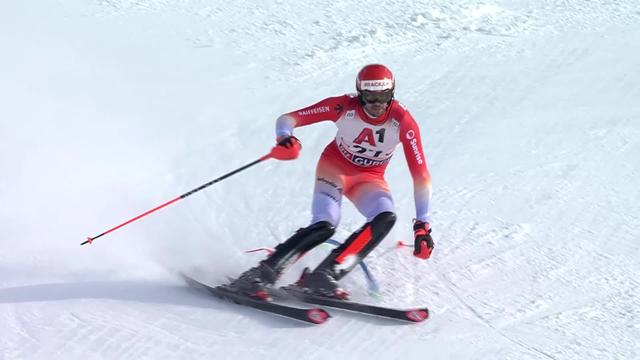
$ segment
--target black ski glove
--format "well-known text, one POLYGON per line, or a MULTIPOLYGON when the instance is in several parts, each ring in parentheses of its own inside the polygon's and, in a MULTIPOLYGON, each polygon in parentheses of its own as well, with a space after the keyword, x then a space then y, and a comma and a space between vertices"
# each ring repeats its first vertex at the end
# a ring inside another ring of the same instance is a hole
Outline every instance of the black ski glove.
POLYGON ((291 160, 296 159, 299 155, 301 148, 301 144, 299 140, 294 136, 288 136, 277 139, 277 145, 273 147, 269 155, 273 158, 280 160, 291 160))
POLYGON ((286 136, 281 138, 277 143, 278 146, 281 146, 288 149, 294 147, 301 147, 301 144, 298 138, 292 135, 288 136, 286 136))
POLYGON ((430 257, 434 247, 434 243, 431 234, 431 229, 429 223, 421 222, 423 221, 416 220, 413 225, 414 233, 414 256, 423 259, 427 259, 430 257))

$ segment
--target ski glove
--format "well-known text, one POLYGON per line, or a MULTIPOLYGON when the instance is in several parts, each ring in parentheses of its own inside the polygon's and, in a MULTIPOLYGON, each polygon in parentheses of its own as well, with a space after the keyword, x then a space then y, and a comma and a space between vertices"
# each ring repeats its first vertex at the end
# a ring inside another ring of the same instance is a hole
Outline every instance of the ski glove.
POLYGON ((429 223, 424 222, 417 220, 413 224, 414 234, 414 256, 423 259, 427 259, 430 257, 434 247, 434 243, 431 234, 431 229, 429 223))
POLYGON ((294 136, 285 136, 277 139, 277 145, 272 148, 270 155, 272 157, 279 160, 291 160, 296 159, 299 155, 300 150, 302 146, 299 140, 294 136))

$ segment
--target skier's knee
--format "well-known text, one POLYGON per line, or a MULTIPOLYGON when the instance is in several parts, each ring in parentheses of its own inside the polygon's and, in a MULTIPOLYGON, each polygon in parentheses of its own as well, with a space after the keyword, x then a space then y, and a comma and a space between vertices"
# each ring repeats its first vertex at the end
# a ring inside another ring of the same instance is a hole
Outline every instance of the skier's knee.
POLYGON ((328 238, 332 236, 335 232, 335 226, 331 222, 327 221, 319 221, 299 230, 299 231, 303 231, 306 233, 316 233, 320 237, 324 237, 328 238))
POLYGON ((304 253, 321 244, 331 237, 335 232, 335 227, 330 223, 326 221, 320 221, 303 228, 298 229, 290 238, 276 246, 275 250, 269 258, 265 260, 265 263, 277 271, 280 272, 291 262, 296 260, 297 256, 304 253))
POLYGON ((326 222, 330 224, 331 226, 336 227, 340 221, 340 211, 335 211, 327 210, 329 211, 324 211, 316 213, 315 212, 311 221, 312 225, 311 226, 317 223, 326 222))
POLYGON ((395 213, 389 211, 385 211, 377 215, 372 219, 370 223, 372 228, 381 232, 388 233, 394 225, 396 221, 396 217, 395 213))
POLYGON ((359 261, 363 259, 384 239, 395 223, 396 217, 393 212, 386 211, 375 216, 372 220, 350 235, 348 239, 341 245, 332 251, 332 253, 318 266, 315 271, 322 271, 330 273, 336 280, 340 279, 352 270, 356 266, 359 261), (358 260, 351 262, 348 266, 342 263, 349 257, 354 257, 358 260), (352 245, 356 242, 360 242, 359 246, 355 248, 352 245))

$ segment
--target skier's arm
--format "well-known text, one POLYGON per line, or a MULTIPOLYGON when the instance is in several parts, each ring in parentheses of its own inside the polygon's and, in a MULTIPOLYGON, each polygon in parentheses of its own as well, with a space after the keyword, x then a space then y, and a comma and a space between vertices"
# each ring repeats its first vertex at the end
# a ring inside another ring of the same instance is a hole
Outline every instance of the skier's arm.
POLYGON ((420 132, 417 124, 409 112, 406 112, 400 127, 400 135, 406 159, 413 181, 415 206, 416 208, 416 220, 427 224, 431 222, 430 202, 432 193, 431 184, 431 177, 427 165, 427 161, 422 148, 420 132))
POLYGON ((323 121, 337 121, 340 115, 340 111, 334 110, 337 108, 341 109, 341 102, 345 100, 345 96, 338 97, 330 97, 307 107, 284 114, 279 117, 276 122, 276 138, 281 139, 287 137, 292 136, 294 128, 304 126, 323 121))

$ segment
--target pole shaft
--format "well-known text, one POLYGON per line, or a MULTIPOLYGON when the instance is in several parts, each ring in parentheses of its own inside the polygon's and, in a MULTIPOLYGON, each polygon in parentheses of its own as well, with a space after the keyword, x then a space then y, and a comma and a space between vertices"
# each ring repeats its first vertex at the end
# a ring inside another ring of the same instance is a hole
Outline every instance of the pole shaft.
POLYGON ((213 180, 183 194, 169 201, 143 213, 94 237, 88 237, 86 241, 83 242, 79 245, 84 245, 88 243, 92 243, 94 240, 112 232, 154 212, 170 205, 208 187, 227 178, 263 161, 270 158, 270 155, 266 155, 254 161, 213 180))

